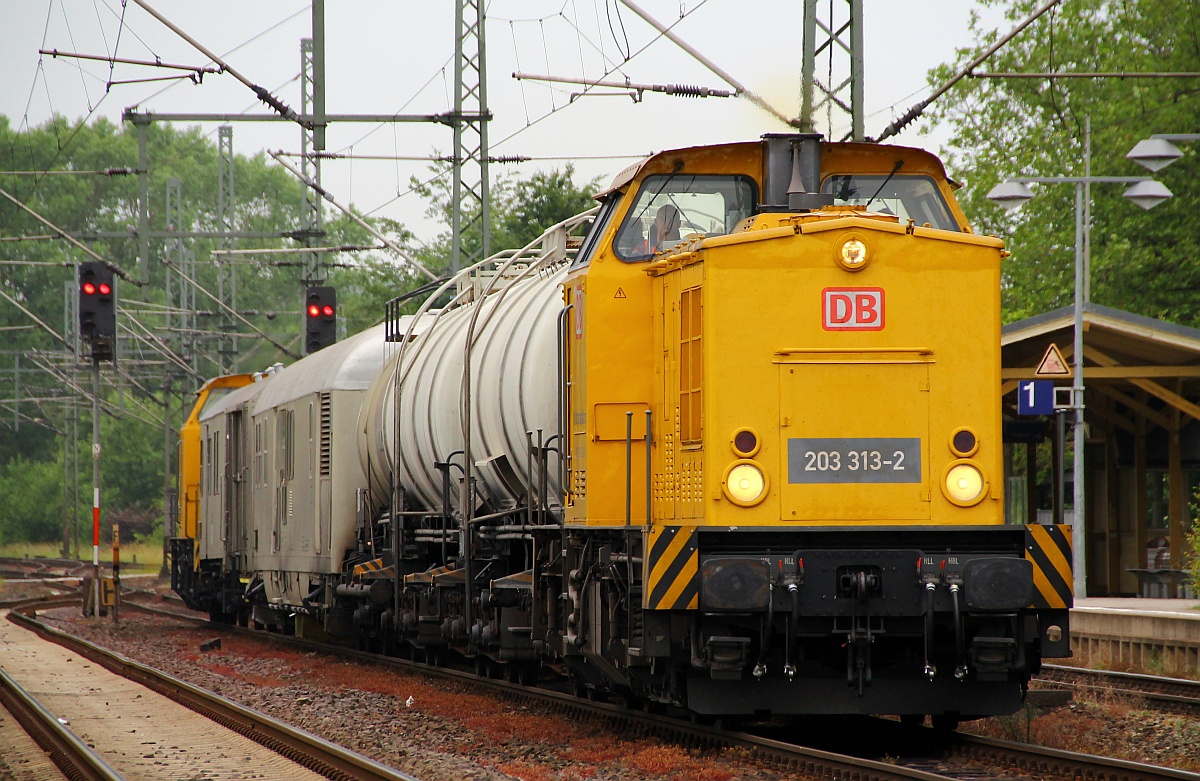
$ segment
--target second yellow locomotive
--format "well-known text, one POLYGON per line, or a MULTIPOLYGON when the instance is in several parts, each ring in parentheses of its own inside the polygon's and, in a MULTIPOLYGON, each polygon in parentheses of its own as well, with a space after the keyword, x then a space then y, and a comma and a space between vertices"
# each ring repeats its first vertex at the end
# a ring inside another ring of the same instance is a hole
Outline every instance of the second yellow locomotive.
MULTIPOLYGON (((220 613, 285 624, 293 615, 393 653, 416 651, 437 662, 450 652, 524 678, 549 667, 568 674, 577 686, 709 714, 848 713, 932 714, 940 723, 1016 710, 1043 657, 1069 656, 1070 538, 1061 527, 1005 525, 999 375, 1000 240, 971 233, 938 159, 920 150, 861 143, 825 143, 812 135, 770 135, 759 141, 662 152, 616 177, 593 217, 555 227, 536 246, 488 260, 447 286, 454 302, 352 340, 354 370, 375 380, 332 404, 360 408, 353 431, 291 433, 279 426, 295 413, 261 400, 302 397, 272 391, 241 394, 254 430, 285 432, 255 442, 255 457, 290 466, 265 472, 287 481, 357 455, 361 480, 333 488, 358 497, 353 506, 335 498, 310 525, 327 536, 320 568, 289 569, 287 550, 256 551, 289 516, 288 487, 264 485, 260 506, 245 507, 244 551, 200 549, 191 570, 221 559, 221 575, 178 584, 194 604, 217 601, 220 613)), ((267 379, 328 396, 304 364, 333 370, 335 354, 284 369, 267 379)))

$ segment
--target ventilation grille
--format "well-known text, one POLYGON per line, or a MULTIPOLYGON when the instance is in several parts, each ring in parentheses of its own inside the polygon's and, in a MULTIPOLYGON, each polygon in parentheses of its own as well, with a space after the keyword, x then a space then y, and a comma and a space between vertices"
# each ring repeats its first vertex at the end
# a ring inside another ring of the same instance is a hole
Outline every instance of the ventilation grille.
POLYGON ((320 460, 319 475, 324 476, 329 476, 331 472, 332 431, 331 420, 332 416, 331 407, 331 396, 327 393, 320 393, 320 460))

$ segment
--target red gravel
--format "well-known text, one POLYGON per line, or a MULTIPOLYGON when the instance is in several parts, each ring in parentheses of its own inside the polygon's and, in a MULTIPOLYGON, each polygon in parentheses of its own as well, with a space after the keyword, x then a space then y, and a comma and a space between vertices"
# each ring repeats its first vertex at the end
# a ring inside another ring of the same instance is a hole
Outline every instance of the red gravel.
MULTIPOLYGON (((470 691, 466 686, 388 667, 364 665, 279 647, 233 635, 223 636, 221 649, 200 653, 200 643, 221 635, 218 628, 199 629, 129 609, 117 628, 108 620, 83 619, 76 607, 42 614, 47 622, 229 698, 428 781, 521 779, 525 781, 578 781, 582 779, 712 781, 792 778, 743 760, 736 750, 698 752, 616 731, 603 722, 573 723, 554 710, 470 691)), ((1044 713, 1029 711, 963 725, 968 732, 1197 771, 1200 767, 1200 720, 1138 709, 1123 700, 1079 700, 1070 707, 1044 713)), ((0 600, 8 598, 1 583, 0 600)))
POLYGON ((235 635, 222 635, 218 628, 194 628, 157 615, 126 609, 117 627, 107 617, 98 621, 81 617, 79 608, 62 608, 39 614, 46 623, 117 651, 130 658, 217 693, 427 781, 497 781, 516 778, 525 781, 549 781, 675 779, 679 781, 768 781, 795 776, 777 773, 741 759, 738 751, 696 751, 617 731, 602 722, 575 723, 551 709, 469 691, 466 686, 392 668, 337 660, 327 656, 284 648, 235 635), (200 653, 200 643, 221 636, 221 649, 200 653))

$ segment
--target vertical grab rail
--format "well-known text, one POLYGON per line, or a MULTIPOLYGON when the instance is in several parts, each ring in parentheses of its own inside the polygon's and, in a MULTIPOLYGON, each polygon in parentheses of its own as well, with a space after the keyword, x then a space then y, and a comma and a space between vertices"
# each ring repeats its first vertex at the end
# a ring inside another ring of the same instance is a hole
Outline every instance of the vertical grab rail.
POLYGON ((558 318, 558 349, 557 353, 559 382, 558 384, 559 430, 562 437, 562 444, 559 454, 559 476, 564 498, 564 507, 572 502, 573 486, 566 480, 570 474, 570 442, 572 437, 569 427, 569 408, 571 384, 569 377, 570 368, 567 353, 569 338, 567 333, 568 325, 568 315, 575 306, 569 302, 560 311, 558 318))
POLYGON ((646 490, 645 499, 646 507, 645 526, 650 527, 652 516, 652 455, 651 451, 652 443, 652 410, 648 408, 645 412, 645 448, 646 452, 645 473, 645 486, 646 490))
POLYGON ((632 474, 632 429, 633 411, 626 411, 627 420, 626 433, 625 505, 625 525, 627 529, 631 526, 631 496, 632 474))

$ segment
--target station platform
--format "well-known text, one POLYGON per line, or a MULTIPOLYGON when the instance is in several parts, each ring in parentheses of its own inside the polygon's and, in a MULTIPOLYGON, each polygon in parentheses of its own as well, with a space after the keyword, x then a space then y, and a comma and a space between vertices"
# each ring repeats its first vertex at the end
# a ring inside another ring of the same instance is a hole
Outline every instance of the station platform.
POLYGON ((1071 613, 1071 643, 1074 657, 1061 663, 1100 666, 1107 669, 1143 672, 1150 674, 1192 678, 1200 678, 1200 599, 1116 598, 1085 598, 1076 600, 1071 613))

